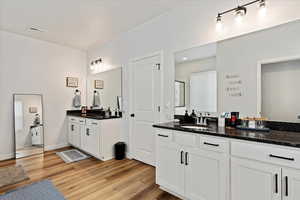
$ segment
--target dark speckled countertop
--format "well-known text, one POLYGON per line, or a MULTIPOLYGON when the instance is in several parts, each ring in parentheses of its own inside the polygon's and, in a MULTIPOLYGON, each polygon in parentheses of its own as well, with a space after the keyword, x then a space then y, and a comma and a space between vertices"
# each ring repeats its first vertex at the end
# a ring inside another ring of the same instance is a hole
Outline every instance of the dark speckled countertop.
MULTIPOLYGON (((233 128, 219 128, 215 125, 210 125, 208 130, 201 130, 185 128, 182 128, 183 124, 176 122, 169 122, 163 123, 153 125, 153 127, 158 128, 174 130, 181 131, 190 132, 200 134, 215 136, 245 140, 250 141, 280 145, 300 148, 300 132, 296 132, 280 131, 271 130, 268 132, 241 130, 233 128)), ((192 125, 190 124, 184 124, 185 125, 192 125)))
POLYGON ((107 118, 103 116, 103 114, 98 113, 100 112, 89 112, 86 114, 85 115, 81 114, 81 111, 75 110, 76 111, 70 110, 72 111, 67 111, 67 116, 80 117, 91 119, 102 120, 110 119, 114 119, 123 118, 121 117, 112 116, 108 118, 107 118))

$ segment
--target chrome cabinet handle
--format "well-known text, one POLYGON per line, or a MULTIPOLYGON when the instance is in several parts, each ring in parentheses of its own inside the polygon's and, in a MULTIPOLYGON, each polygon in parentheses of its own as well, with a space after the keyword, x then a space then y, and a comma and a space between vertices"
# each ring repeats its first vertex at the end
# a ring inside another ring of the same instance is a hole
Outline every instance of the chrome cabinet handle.
POLYGON ((86 131, 86 135, 89 136, 90 136, 90 132, 89 134, 90 131, 87 127, 86 131))
POLYGON ((221 145, 217 144, 216 144, 205 142, 203 144, 211 146, 214 146, 217 147, 221 145))
POLYGON ((286 157, 274 155, 273 154, 269 154, 270 157, 275 158, 287 160, 292 161, 296 160, 293 158, 286 157))
POLYGON ((71 131, 74 131, 74 125, 71 125, 71 131))
POLYGON ((91 124, 95 125, 99 125, 97 123, 94 122, 91 124))

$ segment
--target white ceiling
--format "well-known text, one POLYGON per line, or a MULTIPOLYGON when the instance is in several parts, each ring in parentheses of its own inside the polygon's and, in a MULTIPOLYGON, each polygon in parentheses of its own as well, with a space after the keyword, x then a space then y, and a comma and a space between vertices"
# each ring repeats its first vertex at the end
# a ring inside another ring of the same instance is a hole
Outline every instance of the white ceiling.
POLYGON ((156 16, 160 15, 177 6, 181 0, 0 0, 0 29, 32 37, 44 40, 66 45, 82 49, 86 49, 90 46, 96 43, 100 45, 112 39, 122 32, 130 30, 136 26, 145 22, 156 16), (29 31, 29 27, 35 27, 44 30, 44 32, 29 31))

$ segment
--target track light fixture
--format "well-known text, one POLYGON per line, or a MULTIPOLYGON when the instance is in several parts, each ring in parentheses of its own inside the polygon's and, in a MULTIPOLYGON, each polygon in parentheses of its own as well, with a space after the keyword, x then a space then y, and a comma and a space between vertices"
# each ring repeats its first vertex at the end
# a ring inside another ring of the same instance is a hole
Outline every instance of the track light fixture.
POLYGON ((100 58, 96 60, 93 60, 90 64, 90 68, 93 72, 97 67, 98 66, 102 63, 102 59, 100 58))
POLYGON ((223 12, 218 13, 217 17, 216 18, 216 24, 217 28, 219 28, 223 25, 221 25, 222 21, 222 16, 226 14, 234 12, 235 13, 235 17, 237 21, 241 21, 243 17, 247 14, 247 6, 249 6, 253 4, 258 3, 258 5, 261 11, 264 11, 266 8, 266 0, 255 0, 248 3, 242 5, 238 5, 237 7, 227 10, 223 12))

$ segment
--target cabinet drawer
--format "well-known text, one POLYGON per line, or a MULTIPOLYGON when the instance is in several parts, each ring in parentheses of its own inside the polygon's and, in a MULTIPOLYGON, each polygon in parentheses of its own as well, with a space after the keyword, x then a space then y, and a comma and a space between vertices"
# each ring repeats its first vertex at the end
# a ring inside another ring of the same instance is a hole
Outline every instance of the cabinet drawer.
POLYGON ((86 120, 86 125, 91 126, 99 126, 100 125, 100 121, 99 120, 87 119, 86 120))
POLYGON ((200 136, 199 139, 199 145, 201 149, 207 150, 224 153, 229 153, 229 141, 219 138, 212 137, 206 136, 200 136))
POLYGON ((77 117, 68 117, 69 122, 78 123, 79 123, 79 118, 77 117))
POLYGON ((173 138, 173 134, 172 131, 159 130, 157 131, 156 132, 156 137, 158 142, 161 143, 161 142, 166 143, 172 142, 173 138))
POLYGON ((78 118, 78 123, 84 125, 86 123, 86 119, 84 118, 78 118))
POLYGON ((175 131, 174 134, 174 142, 181 145, 186 146, 190 146, 195 147, 196 145, 196 141, 197 135, 192 133, 184 132, 175 131))
POLYGON ((232 141, 231 146, 231 152, 233 156, 255 160, 261 161, 289 167, 300 169, 300 152, 296 148, 295 150, 288 148, 281 147, 279 146, 277 147, 273 145, 263 144, 248 143, 232 141))

